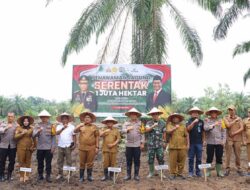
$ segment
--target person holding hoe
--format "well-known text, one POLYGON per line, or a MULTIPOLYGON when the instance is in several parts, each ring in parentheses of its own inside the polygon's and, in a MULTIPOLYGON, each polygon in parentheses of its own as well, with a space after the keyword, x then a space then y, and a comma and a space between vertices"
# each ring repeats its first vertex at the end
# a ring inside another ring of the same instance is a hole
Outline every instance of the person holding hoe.
POLYGON ((116 162, 118 149, 118 144, 120 140, 121 139, 119 130, 116 128, 114 128, 114 125, 118 123, 113 117, 107 117, 101 122, 106 126, 101 130, 100 131, 100 137, 104 138, 103 139, 102 148, 103 164, 104 172, 104 177, 100 180, 105 181, 109 179, 111 179, 112 181, 113 174, 114 173, 110 172, 110 177, 108 174, 108 167, 114 167, 116 166, 116 162))

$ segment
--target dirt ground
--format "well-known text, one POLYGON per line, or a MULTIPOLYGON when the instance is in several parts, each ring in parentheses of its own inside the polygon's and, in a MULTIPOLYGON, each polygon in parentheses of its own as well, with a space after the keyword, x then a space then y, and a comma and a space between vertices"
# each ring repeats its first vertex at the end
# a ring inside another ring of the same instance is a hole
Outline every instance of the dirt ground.
MULTIPOLYGON (((230 176, 223 178, 223 179, 216 177, 216 174, 214 170, 212 172, 212 177, 209 178, 207 182, 204 182, 204 178, 196 178, 188 179, 184 180, 178 179, 171 181, 168 179, 164 179, 161 183, 160 177, 156 176, 150 179, 146 178, 148 172, 147 157, 147 153, 143 151, 141 159, 140 182, 137 182, 133 180, 126 182, 123 181, 123 177, 126 175, 125 168, 125 157, 124 153, 119 153, 118 165, 122 167, 122 173, 118 176, 117 183, 114 185, 112 181, 103 182, 100 180, 103 174, 102 163, 101 158, 101 154, 97 156, 94 169, 93 176, 96 179, 92 182, 85 182, 81 184, 78 182, 79 178, 79 172, 74 172, 70 182, 64 181, 59 182, 55 180, 57 173, 57 164, 56 166, 57 157, 56 152, 53 159, 53 176, 52 174, 53 182, 51 183, 41 182, 37 182, 36 179, 37 172, 36 167, 36 153, 33 153, 33 171, 31 175, 31 181, 23 184, 18 181, 18 176, 17 169, 13 176, 14 180, 10 182, 6 182, 0 183, 0 190, 7 189, 36 189, 40 190, 47 189, 88 189, 92 190, 97 189, 114 190, 112 189, 127 190, 156 190, 160 189, 173 190, 250 190, 250 177, 239 177, 236 173, 235 169, 233 168, 230 176)), ((246 171, 247 163, 247 158, 245 148, 244 146, 242 149, 242 164, 244 171, 246 171)), ((73 161, 73 165, 78 167, 78 150, 75 150, 72 155, 73 161)), ((232 156, 232 166, 234 166, 234 156, 232 156)), ((186 163, 185 171, 185 175, 187 175, 187 165, 186 163)), ((168 171, 166 171, 164 175, 168 176, 168 171)), ((203 157, 204 161, 206 156, 204 152, 203 157)), ((166 154, 165 161, 169 160, 168 159, 166 154)))

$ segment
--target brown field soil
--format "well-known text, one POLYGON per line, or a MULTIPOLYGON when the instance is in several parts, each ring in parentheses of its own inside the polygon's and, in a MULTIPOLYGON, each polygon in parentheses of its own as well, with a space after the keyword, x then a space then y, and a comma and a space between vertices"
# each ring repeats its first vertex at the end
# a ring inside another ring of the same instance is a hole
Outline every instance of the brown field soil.
MULTIPOLYGON (((97 157, 95 163, 93 177, 96 179, 92 182, 85 182, 81 184, 78 182, 79 178, 79 172, 74 172, 69 183, 65 180, 60 182, 55 179, 57 174, 57 154, 55 153, 53 160, 53 173, 52 177, 53 181, 52 183, 41 182, 37 182, 36 178, 37 174, 37 170, 36 153, 33 153, 33 166, 32 164, 33 171, 31 175, 31 180, 25 184, 18 182, 18 174, 17 169, 13 176, 14 180, 10 182, 6 182, 0 183, 0 190, 7 189, 23 189, 27 190, 32 189, 42 190, 47 189, 88 189, 92 190, 97 189, 104 189, 109 190, 113 189, 126 190, 156 190, 160 189, 171 190, 250 190, 250 177, 241 177, 236 174, 236 170, 234 168, 234 156, 232 156, 232 170, 231 175, 227 177, 221 178, 216 177, 215 170, 212 170, 212 177, 208 178, 208 182, 204 182, 204 178, 195 178, 183 180, 179 179, 171 181, 167 178, 161 182, 159 175, 147 180, 146 176, 148 175, 147 153, 143 151, 141 159, 140 182, 137 182, 133 180, 126 182, 123 181, 123 177, 126 175, 125 168, 125 153, 119 153, 118 164, 120 166, 122 166, 122 173, 118 175, 118 179, 115 185, 112 181, 103 182, 100 180, 103 175, 102 163, 101 158, 101 152, 97 157)), ((246 171, 247 163, 247 157, 245 147, 242 147, 242 162, 243 170, 246 171)), ((73 165, 78 167, 79 165, 78 150, 76 149, 72 154, 73 161, 73 165)), ((185 175, 187 175, 187 163, 185 169, 185 175)), ((165 157, 165 161, 169 160, 168 159, 167 154, 165 157)), ((164 175, 168 176, 168 171, 166 171, 164 175)), ((203 157, 204 161, 206 156, 204 152, 203 157)), ((224 156, 225 159, 225 153, 224 156)))

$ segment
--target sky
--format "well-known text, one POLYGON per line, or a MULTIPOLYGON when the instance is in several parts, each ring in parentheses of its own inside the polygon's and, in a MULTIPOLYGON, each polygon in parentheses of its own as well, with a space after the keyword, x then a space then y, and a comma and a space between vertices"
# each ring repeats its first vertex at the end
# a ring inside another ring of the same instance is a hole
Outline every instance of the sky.
MULTIPOLYGON (((98 57, 105 41, 105 33, 96 45, 95 37, 91 40, 89 45, 84 48, 80 53, 70 55, 66 67, 61 66, 61 56, 65 45, 68 39, 70 30, 80 16, 82 12, 93 0, 55 0, 45 8, 46 0, 9 0, 0 2, 0 94, 9 97, 18 94, 24 97, 33 96, 37 96, 51 100, 62 101, 71 99, 72 91, 72 65, 93 64, 97 63, 98 57)), ((203 10, 189 0, 175 0, 173 2, 187 20, 189 24, 197 30, 201 39, 202 47, 204 56, 202 65, 197 68, 186 51, 182 43, 179 33, 176 29, 173 20, 168 17, 167 9, 163 9, 164 20, 169 39, 168 46, 168 56, 167 63, 171 64, 172 72, 172 90, 176 93, 178 97, 198 97, 204 95, 204 89, 208 87, 218 88, 218 84, 228 84, 232 91, 243 92, 250 95, 250 80, 245 87, 243 81, 243 75, 250 66, 250 54, 245 54, 232 58, 232 52, 236 44, 249 40, 249 35, 250 31, 249 22, 250 17, 245 19, 239 19, 229 31, 227 38, 221 41, 214 41, 212 35, 214 26, 219 22, 209 13, 203 10)), ((130 40, 125 40, 124 45, 124 49, 119 63, 128 63, 129 55, 130 40)), ((130 38, 130 26, 127 26, 126 33, 126 38, 130 38)), ((107 57, 106 63, 110 63, 111 57, 107 57)))

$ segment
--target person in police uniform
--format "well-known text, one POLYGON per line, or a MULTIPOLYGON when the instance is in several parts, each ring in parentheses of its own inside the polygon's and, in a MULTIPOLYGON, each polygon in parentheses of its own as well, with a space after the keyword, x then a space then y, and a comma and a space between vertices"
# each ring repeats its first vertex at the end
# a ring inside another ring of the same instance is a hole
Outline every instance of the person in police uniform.
POLYGON ((76 102, 83 104, 85 108, 92 112, 96 112, 97 110, 97 98, 94 92, 88 90, 88 80, 87 76, 83 75, 79 78, 79 80, 78 82, 80 90, 75 92, 74 92, 73 96, 73 100, 74 104, 76 102))
MULTIPOLYGON (((244 134, 245 138, 244 139, 244 143, 247 147, 248 163, 250 163, 250 108, 248 108, 248 117, 244 119, 244 134)), ((250 164, 248 167, 247 176, 250 177, 250 164)))
POLYGON ((103 139, 102 148, 103 161, 104 175, 104 177, 100 180, 105 181, 108 179, 112 179, 113 175, 113 172, 110 172, 110 176, 108 176, 108 167, 114 167, 116 166, 116 162, 118 149, 118 144, 120 140, 121 139, 119 130, 116 128, 114 128, 114 125, 118 123, 113 117, 108 117, 102 121, 102 123, 106 126, 101 130, 100 131, 100 137, 104 138, 103 139))
MULTIPOLYGON (((17 156, 20 169, 22 167, 27 168, 31 168, 31 161, 32 153, 35 149, 36 145, 36 141, 34 140, 32 136, 34 127, 31 125, 34 123, 34 119, 32 117, 28 116, 21 116, 17 121, 19 125, 16 129, 14 138, 17 142, 17 156)), ((25 182, 29 180, 29 173, 25 173, 27 174, 24 176, 24 172, 19 171, 20 177, 20 182, 25 182)))
POLYGON ((92 174, 93 167, 94 163, 94 159, 99 149, 99 131, 96 125, 92 123, 96 120, 96 116, 93 113, 89 112, 84 112, 80 114, 80 119, 82 123, 81 123, 75 128, 74 133, 79 133, 79 146, 80 170, 80 182, 84 182, 84 173, 86 166, 87 168, 87 180, 89 181, 93 181, 92 174))

